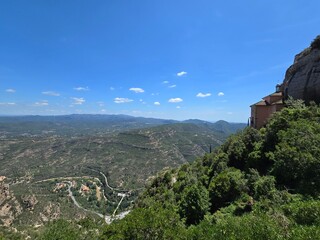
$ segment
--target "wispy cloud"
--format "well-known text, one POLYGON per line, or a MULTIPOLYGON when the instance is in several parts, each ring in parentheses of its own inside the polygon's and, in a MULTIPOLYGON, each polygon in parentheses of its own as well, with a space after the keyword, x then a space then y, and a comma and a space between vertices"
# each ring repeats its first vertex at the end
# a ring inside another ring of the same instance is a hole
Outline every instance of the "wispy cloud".
POLYGON ((36 102, 35 101, 34 106, 41 106, 39 107, 44 106, 48 106, 49 104, 47 100, 41 100, 43 101, 36 102))
POLYGON ((182 107, 178 106, 175 108, 179 109, 182 107))
POLYGON ((162 84, 168 84, 170 82, 168 81, 163 81, 162 84))
POLYGON ((105 103, 101 101, 100 101, 96 103, 99 105, 97 106, 104 107, 105 105, 105 103))
POLYGON ((60 96, 60 93, 59 93, 52 91, 46 91, 42 92, 43 95, 54 96, 60 96))
POLYGON ((160 102, 154 102, 154 105, 158 105, 157 106, 161 105, 160 102))
POLYGON ((83 98, 72 97, 71 99, 75 102, 72 103, 75 105, 82 105, 85 101, 85 99, 83 98))
POLYGON ((87 87, 76 87, 72 89, 75 89, 73 90, 80 91, 89 91, 89 88, 87 87))
POLYGON ((183 101, 183 99, 179 98, 172 98, 167 101, 170 103, 178 103, 183 101))
POLYGON ((143 103, 141 104, 146 104, 146 103, 143 99, 139 99, 139 102, 143 103))
POLYGON ((172 85, 168 86, 168 88, 175 88, 177 86, 175 85, 172 85))
POLYGON ((179 72, 176 74, 178 77, 181 77, 187 74, 187 72, 183 71, 179 72))
POLYGON ((220 97, 226 95, 222 92, 219 92, 217 95, 220 97))
POLYGON ((4 106, 3 105, 5 106, 9 106, 16 105, 16 103, 12 102, 0 102, 0 105, 4 106))
POLYGON ((142 88, 138 88, 132 87, 134 88, 130 88, 129 90, 134 92, 137 93, 141 93, 145 92, 142 88))
POLYGON ((17 91, 14 89, 6 89, 6 92, 9 93, 15 93, 17 91))
POLYGON ((211 95, 211 93, 201 93, 201 92, 197 94, 196 97, 205 98, 206 97, 210 97, 211 95))
POLYGON ((113 87, 108 88, 112 91, 114 91, 116 89, 113 87))
POLYGON ((117 103, 128 103, 134 101, 132 99, 124 98, 122 98, 118 97, 114 99, 114 102, 117 103))

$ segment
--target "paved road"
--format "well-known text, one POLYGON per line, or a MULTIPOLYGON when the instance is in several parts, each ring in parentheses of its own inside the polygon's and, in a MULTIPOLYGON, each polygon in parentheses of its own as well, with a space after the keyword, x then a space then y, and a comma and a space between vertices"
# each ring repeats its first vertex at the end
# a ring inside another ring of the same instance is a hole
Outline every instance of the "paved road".
POLYGON ((72 190, 71 192, 72 183, 69 181, 67 181, 63 182, 68 184, 68 190, 69 196, 72 200, 75 205, 79 208, 85 211, 90 212, 97 215, 102 218, 104 218, 104 215, 101 214, 97 212, 83 208, 77 201, 73 195, 72 190))

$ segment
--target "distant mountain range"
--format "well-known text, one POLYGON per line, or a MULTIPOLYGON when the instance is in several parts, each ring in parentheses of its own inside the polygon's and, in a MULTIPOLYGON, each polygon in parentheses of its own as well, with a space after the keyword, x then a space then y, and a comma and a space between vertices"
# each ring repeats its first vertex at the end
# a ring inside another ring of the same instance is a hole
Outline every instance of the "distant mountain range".
POLYGON ((183 123, 192 123, 199 126, 205 127, 212 130, 219 131, 225 134, 231 134, 245 127, 246 125, 242 123, 229 123, 225 121, 220 121, 213 123, 205 121, 194 119, 183 121, 169 120, 152 118, 136 117, 125 115, 105 115, 83 114, 75 114, 71 115, 47 116, 0 116, 0 137, 4 135, 9 136, 30 135, 70 135, 93 134, 100 134, 111 133, 128 130, 157 126, 166 124, 183 123))

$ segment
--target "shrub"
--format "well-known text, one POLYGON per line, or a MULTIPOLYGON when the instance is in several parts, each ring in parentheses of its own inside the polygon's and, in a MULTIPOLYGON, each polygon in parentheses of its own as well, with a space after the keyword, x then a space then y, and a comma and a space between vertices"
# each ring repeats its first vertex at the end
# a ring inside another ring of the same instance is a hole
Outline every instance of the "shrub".
POLYGON ((247 192, 247 182, 244 177, 244 174, 240 170, 233 168, 229 168, 222 172, 211 180, 209 187, 209 193, 212 206, 212 212, 213 212, 220 208, 228 205, 235 200, 241 196, 241 194, 247 192))
POLYGON ((193 224, 197 224, 202 220, 209 209, 209 197, 208 192, 206 188, 199 184, 198 185, 194 184, 192 186, 188 187, 183 191, 181 200, 179 204, 179 211, 181 218, 185 218, 186 220, 186 224, 189 225, 193 224))
POLYGON ((302 202, 301 201, 289 204, 284 207, 283 206, 284 212, 285 214, 292 219, 298 224, 303 225, 316 225, 320 226, 320 201, 306 201, 302 202))

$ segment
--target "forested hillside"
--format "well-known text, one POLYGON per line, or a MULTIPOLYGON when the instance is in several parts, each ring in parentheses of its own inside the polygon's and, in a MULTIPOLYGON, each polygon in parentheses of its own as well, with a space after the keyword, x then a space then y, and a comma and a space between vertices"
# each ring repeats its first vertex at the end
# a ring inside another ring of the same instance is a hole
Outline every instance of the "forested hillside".
POLYGON ((252 128, 247 128, 242 132, 229 138, 226 143, 211 154, 207 154, 193 163, 184 165, 179 168, 160 173, 149 185, 138 201, 135 208, 127 218, 105 227, 101 239, 242 239, 320 239, 320 233, 320 121, 320 107, 315 105, 307 107, 298 101, 289 103, 287 108, 275 115, 266 127, 258 131, 252 128))

